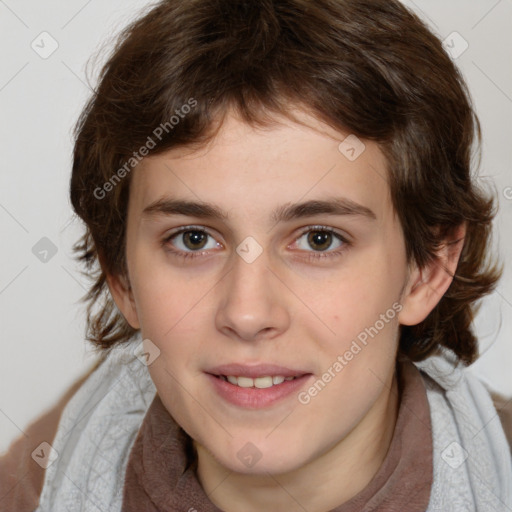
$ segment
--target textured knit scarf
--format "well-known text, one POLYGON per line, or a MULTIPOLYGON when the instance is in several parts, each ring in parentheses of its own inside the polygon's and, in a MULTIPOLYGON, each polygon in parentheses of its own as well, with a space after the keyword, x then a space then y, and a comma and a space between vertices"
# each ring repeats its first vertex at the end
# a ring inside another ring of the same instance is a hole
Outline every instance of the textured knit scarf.
MULTIPOLYGON (((38 512, 103 511, 120 512, 122 505, 124 477, 130 452, 145 415, 156 393, 156 389, 138 351, 141 341, 137 339, 111 350, 108 356, 76 393, 64 409, 52 447, 56 458, 46 471, 38 512)), ((458 364, 452 352, 444 351, 442 355, 436 355, 416 364, 424 380, 431 413, 433 448, 434 476, 428 512, 501 512, 512 511, 512 462, 508 444, 502 426, 487 389, 475 376, 458 364)))

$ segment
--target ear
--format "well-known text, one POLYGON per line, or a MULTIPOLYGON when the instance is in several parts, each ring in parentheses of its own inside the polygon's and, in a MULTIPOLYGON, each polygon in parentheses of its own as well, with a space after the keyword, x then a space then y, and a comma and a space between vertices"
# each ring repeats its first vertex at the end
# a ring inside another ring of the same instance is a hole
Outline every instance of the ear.
POLYGON ((432 262, 420 269, 416 265, 411 272, 402 297, 402 309, 398 316, 399 323, 405 325, 416 325, 422 322, 436 306, 449 287, 453 280, 463 246, 466 232, 466 224, 461 224, 446 238, 432 262))
POLYGON ((140 329, 140 324, 132 291, 131 286, 127 277, 117 274, 115 275, 107 274, 107 283, 112 296, 117 306, 131 327, 135 329, 140 329))

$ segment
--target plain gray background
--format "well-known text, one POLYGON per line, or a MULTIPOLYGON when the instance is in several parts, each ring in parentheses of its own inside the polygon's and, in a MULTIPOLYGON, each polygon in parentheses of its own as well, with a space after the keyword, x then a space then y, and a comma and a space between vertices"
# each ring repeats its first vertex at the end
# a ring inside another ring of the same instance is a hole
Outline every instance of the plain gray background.
MULTIPOLYGON (((0 257, 0 333, 2 350, 0 360, 0 453, 16 437, 22 434, 28 423, 57 401, 63 392, 93 361, 91 351, 84 339, 84 308, 79 301, 86 289, 86 283, 72 257, 71 247, 81 233, 80 223, 73 219, 68 197, 72 144, 71 130, 90 92, 85 73, 87 60, 118 33, 148 2, 144 0, 47 0, 0 0, 0 110, 1 114, 0 207, 1 246, 0 257)), ((476 323, 483 355, 471 368, 495 389, 512 396, 512 375, 510 369, 512 358, 512 284, 511 280, 512 158, 512 0, 416 0, 403 2, 422 16, 442 40, 446 39, 453 57, 466 77, 482 124, 484 137, 481 181, 488 186, 494 186, 500 202, 500 213, 496 223, 495 248, 506 262, 505 275, 496 293, 485 300, 476 323)), ((102 61, 103 53, 89 72, 93 82, 102 61)))

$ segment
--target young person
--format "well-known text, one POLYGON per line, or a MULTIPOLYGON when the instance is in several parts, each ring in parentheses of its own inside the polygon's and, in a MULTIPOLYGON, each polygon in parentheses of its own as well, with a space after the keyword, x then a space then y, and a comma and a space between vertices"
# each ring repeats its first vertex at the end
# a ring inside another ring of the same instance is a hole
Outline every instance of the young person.
POLYGON ((85 235, 76 250, 94 278, 89 294, 89 338, 103 354, 98 364, 49 415, 34 426, 34 436, 8 455, 26 450, 19 471, 26 467, 30 477, 19 485, 28 498, 11 491, 5 502, 24 510, 306 511, 377 511, 512 510, 512 473, 510 449, 497 411, 485 386, 463 369, 479 356, 472 325, 476 301, 493 290, 501 272, 486 254, 495 202, 482 193, 472 172, 471 151, 481 132, 464 81, 440 42, 417 17, 398 2, 386 0, 262 0, 258 2, 223 0, 164 0, 128 27, 122 34, 77 125, 71 188, 72 205, 85 224, 85 235), (30 455, 46 460, 46 472, 36 474, 30 455), (44 434, 46 444, 31 445, 44 434))

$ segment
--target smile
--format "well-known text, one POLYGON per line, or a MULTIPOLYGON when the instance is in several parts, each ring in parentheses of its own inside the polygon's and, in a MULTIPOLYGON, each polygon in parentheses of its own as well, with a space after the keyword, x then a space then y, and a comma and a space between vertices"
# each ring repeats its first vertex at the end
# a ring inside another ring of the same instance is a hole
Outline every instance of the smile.
POLYGON ((254 379, 249 377, 237 376, 227 376, 221 375, 220 378, 230 383, 239 387, 246 388, 250 388, 254 387, 259 389, 263 389, 271 387, 275 385, 281 384, 285 381, 294 380, 297 377, 285 377, 281 375, 273 376, 267 376, 259 377, 254 379))
POLYGON ((259 409, 268 408, 279 403, 286 403, 287 400, 295 400, 296 396, 313 376, 311 373, 294 376, 275 375, 271 376, 267 375, 254 378, 244 376, 228 375, 218 375, 206 373, 207 376, 216 396, 225 402, 243 409, 259 409))

